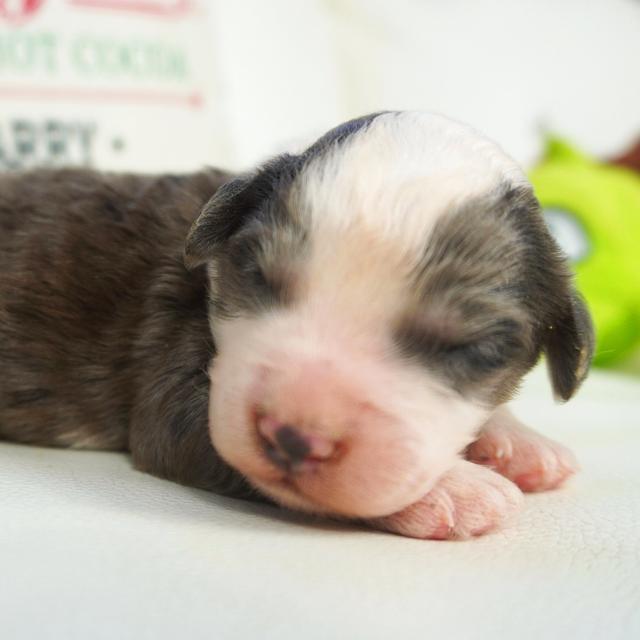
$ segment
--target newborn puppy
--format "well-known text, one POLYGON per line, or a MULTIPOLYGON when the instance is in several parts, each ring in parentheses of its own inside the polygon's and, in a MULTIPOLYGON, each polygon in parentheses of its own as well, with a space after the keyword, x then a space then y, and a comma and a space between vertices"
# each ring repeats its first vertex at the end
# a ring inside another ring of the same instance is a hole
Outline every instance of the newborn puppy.
POLYGON ((501 526, 519 507, 522 492, 555 488, 577 469, 568 450, 521 425, 505 407, 523 376, 545 352, 556 396, 568 400, 586 375, 593 349, 592 327, 585 306, 572 287, 568 266, 547 230, 531 188, 521 170, 497 146, 466 126, 424 112, 386 112, 351 121, 329 132, 300 155, 283 155, 237 178, 214 170, 183 176, 106 175, 84 170, 37 171, 0 177, 0 436, 14 441, 81 448, 128 449, 138 469, 183 483, 238 497, 268 499, 293 509, 367 521, 374 527, 420 538, 469 537, 501 526))

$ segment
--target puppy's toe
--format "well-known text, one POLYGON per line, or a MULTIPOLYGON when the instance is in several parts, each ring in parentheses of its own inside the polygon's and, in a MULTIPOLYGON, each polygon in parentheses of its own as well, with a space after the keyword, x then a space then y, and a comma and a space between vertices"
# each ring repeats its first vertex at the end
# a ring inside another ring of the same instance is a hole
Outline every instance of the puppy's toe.
POLYGON ((522 501, 522 494, 514 484, 489 469, 463 461, 443 476, 432 490, 420 500, 406 508, 389 516, 373 519, 368 522, 376 528, 414 538, 443 540, 454 539, 462 539, 481 535, 504 526, 520 508, 522 501))
POLYGON ((478 439, 467 448, 467 460, 488 466, 511 480, 525 492, 535 492, 549 490, 559 486, 580 468, 572 452, 563 445, 537 433, 521 424, 498 423, 489 425, 482 430, 478 439))

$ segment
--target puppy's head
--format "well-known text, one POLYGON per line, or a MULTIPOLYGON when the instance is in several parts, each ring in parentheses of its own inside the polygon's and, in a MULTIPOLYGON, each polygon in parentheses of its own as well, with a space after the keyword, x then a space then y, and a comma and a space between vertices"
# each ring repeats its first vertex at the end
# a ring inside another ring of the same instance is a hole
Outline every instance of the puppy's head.
POLYGON ((258 488, 282 504, 302 509, 358 517, 380 516, 399 510, 423 496, 469 442, 494 407, 510 398, 523 375, 545 351, 556 395, 568 400, 585 376, 591 356, 592 334, 588 314, 572 287, 568 267, 544 225, 537 202, 521 171, 498 147, 465 126, 425 113, 383 113, 352 121, 330 132, 299 156, 284 155, 220 188, 191 229, 185 250, 189 264, 207 263, 210 277, 211 325, 218 352, 211 369, 210 431, 215 449, 258 488))

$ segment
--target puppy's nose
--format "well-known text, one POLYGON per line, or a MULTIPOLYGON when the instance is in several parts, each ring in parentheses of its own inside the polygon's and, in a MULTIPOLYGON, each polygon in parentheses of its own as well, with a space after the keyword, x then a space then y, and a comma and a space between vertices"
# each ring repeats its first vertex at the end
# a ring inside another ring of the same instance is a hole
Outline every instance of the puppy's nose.
POLYGON ((300 429, 288 424, 281 423, 269 417, 261 417, 258 422, 258 428, 262 441, 263 448, 268 458, 279 467, 289 470, 298 470, 330 458, 335 450, 334 444, 330 440, 314 434, 305 433, 300 429))

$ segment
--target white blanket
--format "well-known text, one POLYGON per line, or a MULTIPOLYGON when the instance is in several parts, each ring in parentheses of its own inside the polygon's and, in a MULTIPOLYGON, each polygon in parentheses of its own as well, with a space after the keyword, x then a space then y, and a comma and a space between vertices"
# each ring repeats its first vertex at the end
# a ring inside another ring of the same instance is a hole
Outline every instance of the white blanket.
POLYGON ((132 470, 126 455, 54 450, 0 443, 0 637, 7 639, 211 639, 242 638, 277 639, 462 639, 485 638, 606 640, 640 639, 640 381, 601 373, 593 374, 576 400, 562 407, 553 405, 542 370, 531 375, 515 408, 527 422, 575 449, 584 471, 562 490, 528 497, 524 511, 511 529, 465 543, 417 541, 320 521, 223 498, 163 481, 132 470))

